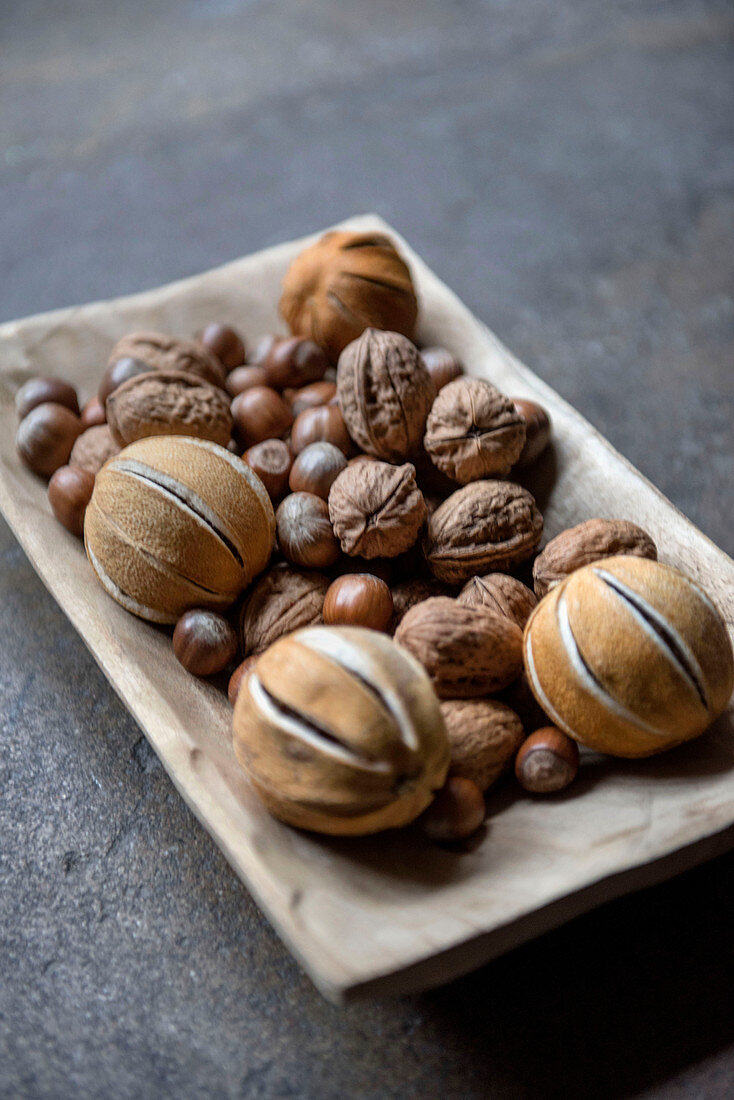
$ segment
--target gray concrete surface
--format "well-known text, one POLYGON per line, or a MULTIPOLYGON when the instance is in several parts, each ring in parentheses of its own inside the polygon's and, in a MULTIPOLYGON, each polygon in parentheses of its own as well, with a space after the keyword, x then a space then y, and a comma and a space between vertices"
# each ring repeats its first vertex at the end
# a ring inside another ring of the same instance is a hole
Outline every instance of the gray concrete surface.
MULTIPOLYGON (((368 209, 383 213, 515 352, 573 403, 716 542, 734 552, 731 487, 734 389, 734 100, 734 11, 724 0, 557 0, 372 1, 342 0, 132 0, 116 5, 84 0, 6 0, 0 7, 2 319, 151 286, 368 209)), ((663 886, 606 907, 437 992, 338 1010, 321 1001, 179 798, 151 751, 4 527, 0 528, 0 1096, 14 1097, 725 1097, 734 1094, 733 857, 722 858, 663 886)))

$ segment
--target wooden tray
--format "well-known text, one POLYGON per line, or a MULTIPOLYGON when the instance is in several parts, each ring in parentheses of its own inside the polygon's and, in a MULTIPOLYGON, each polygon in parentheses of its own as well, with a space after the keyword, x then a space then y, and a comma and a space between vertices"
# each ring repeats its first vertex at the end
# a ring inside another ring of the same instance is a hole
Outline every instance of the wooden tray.
MULTIPOLYGON (((289 262, 310 239, 281 245, 193 278, 138 295, 32 317, 0 327, 0 506, 29 558, 148 737, 178 789, 320 990, 334 1001, 362 992, 406 991, 444 982, 604 901, 672 875, 734 845, 734 707, 702 739, 653 761, 591 763, 568 794, 543 801, 519 795, 510 782, 490 797, 487 830, 469 853, 459 854, 431 846, 411 831, 362 840, 324 840, 284 827, 265 814, 235 762, 229 743, 230 708, 220 692, 191 678, 174 660, 168 635, 126 614, 104 594, 88 567, 81 544, 56 524, 48 508, 44 484, 22 468, 15 455, 13 392, 31 373, 56 373, 76 383, 85 397, 93 392, 113 341, 128 331, 147 327, 187 337, 213 318, 235 324, 251 337, 278 327, 276 312, 280 281, 289 262)), ((473 373, 489 378, 507 393, 539 399, 552 413, 556 442, 541 483, 531 484, 546 518, 546 538, 590 516, 624 517, 642 524, 658 542, 661 559, 684 569, 704 585, 731 625, 734 619, 734 563, 696 529, 573 410, 517 360, 469 312, 394 232, 375 216, 346 222, 348 227, 389 231, 411 265, 421 299, 420 340, 449 346, 473 373)))

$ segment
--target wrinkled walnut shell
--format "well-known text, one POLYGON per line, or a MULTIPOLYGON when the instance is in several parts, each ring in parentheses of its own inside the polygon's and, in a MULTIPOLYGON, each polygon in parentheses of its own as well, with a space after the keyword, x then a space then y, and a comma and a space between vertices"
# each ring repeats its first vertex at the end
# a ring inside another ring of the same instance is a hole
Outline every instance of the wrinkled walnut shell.
POLYGON ((114 438, 108 424, 103 424, 88 428, 78 437, 73 446, 69 460, 69 465, 81 468, 95 476, 108 459, 119 453, 120 447, 114 438))
POLYGON ((539 543, 542 534, 543 520, 531 494, 519 485, 504 481, 489 480, 473 482, 456 491, 435 510, 428 521, 424 550, 430 568, 438 579, 452 583, 464 582, 474 575, 507 570, 529 558, 539 543))
POLYGON ((469 608, 448 597, 435 597, 419 603, 406 613, 395 634, 395 640, 408 649, 425 667, 440 698, 472 698, 498 691, 510 684, 522 672, 522 632, 513 622, 483 607, 469 608))
POLYGON ((451 746, 451 760, 448 774, 473 779, 483 792, 508 770, 525 736, 521 720, 511 708, 497 701, 488 699, 465 699, 461 700, 446 700, 440 704, 451 746))
POLYGON ((424 446, 436 466, 454 480, 463 484, 508 472, 522 452, 526 434, 525 423, 512 402, 490 383, 478 378, 461 377, 444 386, 435 399, 427 420, 424 446))
POLYGON ((537 604, 537 599, 531 590, 516 578, 504 573, 492 573, 484 576, 475 576, 468 581, 457 598, 460 603, 470 607, 485 606, 510 619, 523 630, 530 615, 537 604))
POLYGON ((281 637, 301 628, 323 624, 323 605, 330 581, 327 577, 317 572, 300 570, 288 565, 277 565, 265 572, 254 586, 241 611, 239 625, 241 647, 246 656, 258 655, 281 637))
POLYGON ((409 270, 389 238, 381 234, 334 231, 323 236, 294 260, 284 278, 279 310, 294 335, 307 337, 323 348, 334 364, 343 349, 369 326, 398 332, 412 339, 417 316, 417 302, 409 270))
POLYGON ((541 598, 574 571, 592 562, 617 555, 633 555, 657 561, 657 549, 651 537, 639 526, 629 521, 594 518, 562 532, 548 543, 533 565, 533 578, 536 595, 541 598))
POLYGON ((434 386, 417 349, 409 340, 397 333, 367 329, 360 338, 349 345, 340 355, 337 374, 337 391, 339 404, 349 434, 363 451, 383 460, 396 463, 409 459, 421 446, 427 417, 434 397, 434 386))
POLYGON ((337 477, 330 488, 328 500, 329 513, 334 531, 345 553, 371 559, 377 557, 394 557, 409 549, 415 542, 426 517, 426 507, 422 494, 415 484, 415 468, 409 463, 399 467, 381 462, 370 462, 347 466, 337 477))
POLYGON ((133 377, 116 388, 107 399, 106 408, 108 424, 114 438, 122 447, 143 437, 176 435, 206 439, 226 447, 231 435, 233 422, 227 395, 222 389, 190 374, 163 370, 158 370, 133 377))
POLYGON ((138 332, 124 336, 114 345, 108 361, 108 367, 113 365, 117 360, 128 357, 142 361, 155 370, 177 371, 199 377, 213 385, 223 387, 225 379, 225 371, 217 357, 201 344, 197 342, 178 339, 166 334, 155 332, 138 332))

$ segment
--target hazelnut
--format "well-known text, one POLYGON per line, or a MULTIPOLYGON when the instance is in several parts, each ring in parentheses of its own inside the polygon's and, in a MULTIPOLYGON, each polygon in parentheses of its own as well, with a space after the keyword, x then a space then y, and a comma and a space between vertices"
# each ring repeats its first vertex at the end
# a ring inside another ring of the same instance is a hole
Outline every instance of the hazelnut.
POLYGON ((32 409, 42 404, 51 403, 61 405, 71 410, 74 414, 79 415, 79 406, 76 390, 68 383, 61 379, 50 376, 43 376, 30 379, 18 390, 15 396, 16 411, 20 420, 24 419, 32 409))
POLYGON ((188 671, 197 676, 208 676, 221 671, 234 659, 237 653, 237 639, 235 631, 225 618, 213 611, 197 608, 185 612, 178 620, 173 635, 173 649, 178 660, 188 671))
POLYGON ((97 394, 88 400, 81 411, 81 421, 84 429, 100 426, 106 423, 106 414, 104 406, 100 401, 97 394))
POLYGON ((471 779, 453 776, 449 778, 420 819, 420 824, 423 831, 430 839, 441 842, 448 842, 466 839, 476 832, 481 826, 484 820, 486 809, 483 795, 478 785, 471 779))
POLYGON ((576 776, 579 768, 579 750, 576 742, 555 726, 547 726, 533 732, 523 743, 517 755, 515 763, 515 774, 521 786, 526 790, 533 793, 549 793, 561 790, 568 786, 576 776))
POLYGON ((109 364, 103 374, 99 385, 98 396, 100 403, 104 406, 110 394, 122 384, 132 378, 144 373, 150 372, 153 368, 144 361, 128 356, 124 356, 109 364))
POLYGON ((289 406, 275 390, 267 386, 258 385, 237 395, 232 402, 231 408, 236 433, 246 448, 265 440, 281 437, 290 427, 293 421, 289 406))
POLYGON ((336 396, 336 382, 321 380, 296 390, 291 400, 293 415, 297 416, 306 409, 333 403, 336 396))
POLYGON ((40 476, 48 478, 60 467, 67 463, 74 443, 82 428, 80 419, 66 406, 55 403, 45 403, 34 407, 20 423, 16 436, 16 444, 19 455, 27 467, 40 476))
POLYGON ((237 666, 229 679, 227 693, 230 704, 234 706, 244 677, 251 667, 253 667, 257 660, 257 656, 251 656, 246 658, 237 666))
POLYGON ((327 592, 323 610, 324 622, 328 625, 345 625, 360 626, 380 631, 386 631, 393 616, 393 602, 391 593, 387 584, 376 576, 364 573, 342 575, 332 583, 327 592))
POLYGON ((225 388, 231 397, 235 397, 240 393, 253 388, 267 385, 267 375, 263 367, 256 365, 245 365, 236 367, 226 377, 225 388))
POLYGON ((440 391, 445 385, 459 377, 463 374, 463 369, 461 364, 451 352, 441 347, 431 347, 421 350, 421 356, 434 384, 436 392, 440 391))
POLYGON ((211 323, 204 329, 199 338, 204 347, 218 358, 225 370, 229 371, 245 363, 245 346, 241 336, 234 328, 228 325, 219 323, 211 323))
POLYGON ((296 456, 309 444, 320 441, 329 442, 338 447, 345 455, 349 454, 353 446, 340 409, 337 405, 324 405, 303 410, 296 418, 291 433, 291 449, 296 456))
POLYGON ((261 335, 256 341, 254 346, 247 359, 248 365, 261 365, 276 343, 288 338, 280 334, 271 334, 261 335))
POLYGON ((295 336, 280 340, 274 343, 262 361, 262 365, 268 375, 268 384, 279 389, 287 387, 300 387, 321 380, 328 365, 328 361, 322 349, 313 341, 295 336))
POLYGON ((295 565, 314 568, 323 568, 335 563, 340 555, 339 544, 334 534, 329 517, 329 511, 326 501, 310 493, 296 492, 286 497, 277 509, 276 518, 278 545, 284 556, 295 565))
POLYGON ((65 528, 78 537, 82 537, 85 511, 92 495, 95 480, 93 475, 82 468, 65 465, 58 468, 50 479, 48 487, 48 498, 55 517, 65 528))
POLYGON ((550 441, 551 425, 549 415, 543 407, 532 401, 521 398, 510 398, 515 408, 525 423, 526 429, 525 444, 515 465, 521 467, 530 464, 535 461, 546 447, 550 441))
POLYGON ((302 450, 296 459, 290 472, 289 483, 292 492, 307 492, 327 500, 332 483, 338 475, 347 465, 347 461, 342 451, 332 443, 321 441, 310 444, 302 450))
POLYGON ((289 474, 291 470, 292 458, 291 453, 286 443, 279 439, 268 439, 249 448, 242 456, 243 460, 258 476, 265 486, 271 499, 275 501, 280 499, 287 490, 289 474))

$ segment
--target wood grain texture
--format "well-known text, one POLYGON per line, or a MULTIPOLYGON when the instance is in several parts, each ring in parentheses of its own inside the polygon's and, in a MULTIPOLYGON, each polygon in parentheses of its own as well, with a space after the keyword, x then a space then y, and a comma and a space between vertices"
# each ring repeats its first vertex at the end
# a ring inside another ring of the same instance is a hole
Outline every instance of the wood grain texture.
MULTIPOLYGON (((215 316, 252 334, 277 327, 276 306, 280 281, 290 260, 308 241, 296 241, 154 291, 14 322, 0 327, 0 506, 33 564, 150 740, 176 785, 320 989, 335 1001, 357 993, 404 990, 443 982, 541 932, 630 889, 653 883, 732 845, 734 838, 734 714, 732 706, 705 738, 652 761, 626 762, 589 758, 578 782, 563 796, 536 803, 508 785, 491 798, 485 834, 470 852, 461 854, 428 846, 413 830, 366 840, 330 840, 299 833, 272 820, 257 802, 234 759, 229 740, 230 708, 221 693, 190 678, 175 660, 166 632, 138 621, 115 605, 95 582, 80 544, 57 525, 48 508, 44 486, 15 459, 13 393, 31 373, 56 373, 77 383, 84 398, 94 392, 113 340, 134 329, 157 328, 186 338, 215 316)), ((476 374, 487 377, 507 393, 538 400, 550 410, 554 425, 553 452, 524 482, 535 493, 546 520, 546 539, 592 515, 637 521, 655 537, 662 559, 698 579, 721 608, 731 633, 734 620, 734 565, 562 400, 510 354, 471 314, 384 222, 372 216, 349 221, 348 227, 390 231, 411 264, 421 300, 419 339, 448 346, 476 374)))

